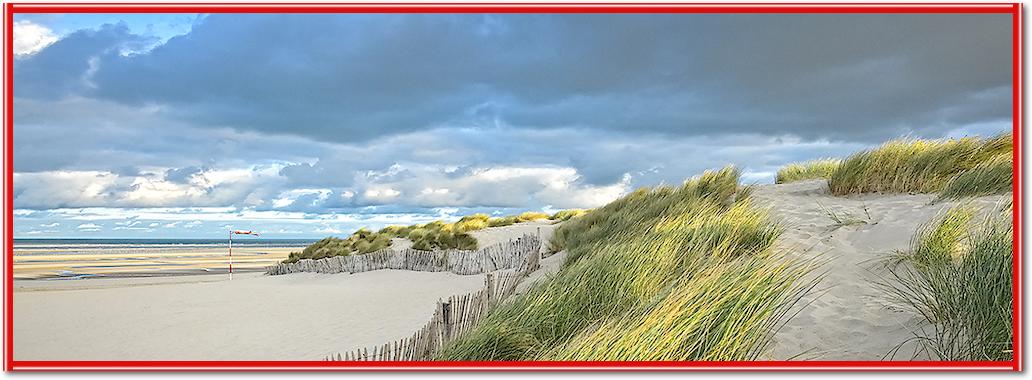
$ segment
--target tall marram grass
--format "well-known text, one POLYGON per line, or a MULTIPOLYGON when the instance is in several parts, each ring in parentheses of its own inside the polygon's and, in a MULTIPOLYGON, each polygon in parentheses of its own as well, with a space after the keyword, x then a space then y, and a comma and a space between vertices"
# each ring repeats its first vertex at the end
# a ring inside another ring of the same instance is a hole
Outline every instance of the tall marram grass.
MULTIPOLYGON (((957 177, 971 170, 987 171, 979 167, 1001 155, 1010 155, 1012 150, 1012 138, 1009 133, 988 139, 970 138, 936 140, 901 139, 888 142, 878 148, 854 154, 843 161, 830 177, 829 188, 833 194, 840 195, 874 192, 907 193, 935 193, 941 191, 957 177)), ((962 181, 953 186, 953 196, 967 196, 969 190, 985 191, 1004 188, 997 183, 1003 180, 1000 176, 969 173, 962 181), (987 180, 992 183, 980 183, 987 180)))
POLYGON ((841 160, 837 159, 820 159, 798 163, 792 163, 778 170, 775 183, 779 184, 812 179, 825 179, 830 178, 832 174, 841 165, 841 160))
POLYGON ((585 215, 589 211, 580 209, 571 209, 567 210, 558 211, 549 217, 550 220, 559 221, 566 221, 578 217, 585 215))
MULTIPOLYGON (((991 211, 982 219, 976 217, 976 209, 965 204, 948 210, 926 225, 920 228, 912 243, 910 251, 902 253, 896 264, 890 267, 893 281, 881 284, 896 300, 921 316, 927 324, 916 331, 913 339, 919 343, 914 356, 924 353, 937 360, 996 361, 1011 360, 1013 354, 1012 285, 1013 257, 1012 243, 1013 229, 1009 208, 1003 207, 991 211)), ((893 357, 900 352, 892 352, 893 357)))
POLYGON ((639 190, 559 226, 552 244, 568 251, 567 261, 561 271, 491 312, 477 328, 447 346, 438 359, 448 360, 753 360, 762 352, 779 320, 805 289, 800 280, 810 268, 804 263, 788 260, 773 251, 772 244, 782 231, 765 210, 753 206, 738 184, 739 172, 730 167, 686 181, 683 186, 639 190))
POLYGON ((488 217, 484 214, 476 214, 464 217, 455 223, 446 223, 442 221, 436 221, 424 224, 401 227, 389 226, 382 229, 379 233, 391 235, 391 237, 404 238, 412 241, 414 249, 424 250, 441 249, 454 249, 473 250, 477 249, 477 241, 468 232, 486 228, 488 224, 488 217))
POLYGON ((972 168, 957 175, 949 181, 939 195, 939 199, 955 199, 967 196, 978 196, 1000 194, 1012 191, 1013 179, 1013 163, 1011 153, 1002 153, 982 162, 972 168))

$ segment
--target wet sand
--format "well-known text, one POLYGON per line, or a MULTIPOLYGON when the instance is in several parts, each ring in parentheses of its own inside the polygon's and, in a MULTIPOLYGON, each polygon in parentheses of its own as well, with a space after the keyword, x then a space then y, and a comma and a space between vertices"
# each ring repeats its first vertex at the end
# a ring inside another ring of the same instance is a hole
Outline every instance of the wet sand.
MULTIPOLYGON (((229 263, 228 251, 224 248, 176 249, 158 249, 140 248, 124 253, 101 252, 72 254, 57 252, 43 252, 28 254, 15 254, 14 273, 16 279, 102 276, 107 277, 160 276, 194 274, 213 274, 228 273, 229 263)), ((290 252, 303 250, 304 246, 283 248, 255 247, 234 247, 232 260, 234 272, 248 272, 259 271, 286 258, 290 252)))

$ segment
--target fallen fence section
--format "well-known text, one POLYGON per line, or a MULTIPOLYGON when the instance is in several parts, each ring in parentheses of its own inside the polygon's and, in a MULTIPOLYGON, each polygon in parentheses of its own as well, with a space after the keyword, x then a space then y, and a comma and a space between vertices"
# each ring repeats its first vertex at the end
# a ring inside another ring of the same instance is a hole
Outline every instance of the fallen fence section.
POLYGON ((527 263, 530 256, 536 256, 540 259, 541 240, 533 235, 524 235, 522 237, 475 251, 455 250, 426 251, 411 249, 396 250, 388 248, 367 254, 331 257, 316 260, 303 259, 293 263, 280 263, 267 269, 266 275, 278 275, 303 272, 328 273, 355 273, 375 270, 388 269, 439 272, 447 271, 462 275, 487 273, 505 269, 517 268, 527 263))
MULTIPOLYGON (((514 294, 518 284, 530 273, 540 268, 540 251, 534 247, 524 258, 516 270, 491 273, 486 274, 484 289, 473 293, 449 297, 446 301, 439 300, 435 311, 429 323, 410 337, 371 348, 371 352, 365 348, 329 356, 324 359, 332 361, 424 361, 431 360, 447 344, 473 328, 489 311, 514 294)), ((531 238, 539 245, 536 237, 528 235, 521 239, 531 238)))

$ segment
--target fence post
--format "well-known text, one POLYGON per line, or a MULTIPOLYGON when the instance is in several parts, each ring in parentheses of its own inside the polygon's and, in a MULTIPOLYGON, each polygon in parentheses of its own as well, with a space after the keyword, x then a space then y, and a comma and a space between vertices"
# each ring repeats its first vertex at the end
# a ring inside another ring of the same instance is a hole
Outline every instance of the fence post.
POLYGON ((486 302, 489 308, 495 299, 495 277, 494 273, 486 273, 486 302))
POLYGON ((451 300, 448 301, 441 304, 442 308, 443 332, 444 339, 442 340, 445 342, 449 341, 451 336, 451 310, 451 300))
POLYGON ((536 249, 531 253, 532 261, 532 266, 530 271, 532 272, 537 270, 540 269, 540 262, 541 256, 540 249, 536 249))

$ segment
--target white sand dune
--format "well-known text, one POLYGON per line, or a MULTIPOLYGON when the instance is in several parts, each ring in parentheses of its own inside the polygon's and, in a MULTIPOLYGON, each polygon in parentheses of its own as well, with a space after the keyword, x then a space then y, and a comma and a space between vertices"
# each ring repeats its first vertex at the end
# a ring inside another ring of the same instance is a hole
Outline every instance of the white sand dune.
MULTIPOLYGON (((214 275, 45 281, 15 281, 14 351, 16 360, 318 360, 329 354, 362 347, 369 347, 410 336, 430 319, 438 299, 479 290, 484 284, 484 275, 462 276, 447 272, 436 273, 392 270, 382 270, 355 274, 322 274, 306 273, 267 277, 257 273, 237 274, 231 282, 225 275, 214 275)), ((547 239, 556 226, 539 222, 492 228, 475 232, 481 246, 491 245, 541 230, 542 238, 547 239)), ((543 263, 554 270, 560 262, 558 255, 543 263)), ((412 243, 397 238, 396 245, 402 247, 412 243)))
MULTIPOLYGON (((953 206, 958 202, 929 203, 936 197, 932 195, 867 194, 859 196, 837 197, 829 195, 825 181, 817 180, 778 185, 757 186, 754 196, 757 205, 771 207, 774 215, 787 227, 778 246, 805 258, 818 258, 828 262, 818 270, 826 275, 812 295, 802 301, 807 305, 776 334, 770 358, 782 360, 792 358, 803 360, 880 360, 895 347, 911 337, 918 321, 913 315, 890 303, 885 293, 877 289, 873 281, 885 280, 888 272, 876 262, 896 250, 906 249, 919 226, 927 222, 943 209, 953 206), (863 221, 852 225, 839 225, 823 210, 829 210, 845 218, 863 221)), ((973 204, 983 207, 991 207, 1010 196, 989 196, 972 200, 973 204)), ((895 359, 910 360, 913 346, 906 346, 895 359)))

